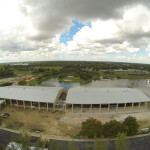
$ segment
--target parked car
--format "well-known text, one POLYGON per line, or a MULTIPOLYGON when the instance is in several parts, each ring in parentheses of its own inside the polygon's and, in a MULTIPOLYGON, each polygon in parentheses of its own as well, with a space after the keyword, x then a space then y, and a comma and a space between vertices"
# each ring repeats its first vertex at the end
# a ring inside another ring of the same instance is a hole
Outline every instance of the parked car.
POLYGON ((4 113, 0 115, 0 117, 5 118, 9 117, 10 115, 8 113, 4 113))

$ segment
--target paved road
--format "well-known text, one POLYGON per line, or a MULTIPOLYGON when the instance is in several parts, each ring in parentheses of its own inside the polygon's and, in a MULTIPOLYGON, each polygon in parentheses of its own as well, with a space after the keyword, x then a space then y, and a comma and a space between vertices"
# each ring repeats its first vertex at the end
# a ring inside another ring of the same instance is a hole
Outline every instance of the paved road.
MULTIPOLYGON (((8 144, 9 143, 13 140, 11 139, 14 139, 14 137, 18 137, 19 135, 20 134, 16 133, 4 130, 0 129, 0 145, 4 146, 5 148, 8 144)), ((33 137, 32 135, 31 140, 32 142, 36 142, 38 138, 39 137, 33 137)))
MULTIPOLYGON (((141 137, 134 138, 128 139, 126 140, 129 150, 150 150, 150 134, 149 136, 141 137)), ((86 144, 88 143, 89 147, 90 145, 90 150, 93 150, 93 142, 87 142, 78 141, 74 141, 76 146, 80 149, 78 150, 86 150, 85 147, 86 144)), ((63 150, 69 150, 67 144, 68 146, 68 141, 57 141, 63 146, 63 150)), ((108 150, 116 150, 115 146, 115 142, 117 141, 113 140, 111 141, 110 141, 109 145, 108 150)), ((49 148, 47 149, 52 150, 51 146, 51 142, 49 142, 49 148)))
MULTIPOLYGON (((127 141, 129 150, 150 150, 150 135, 147 136, 134 138, 129 139, 125 140, 127 141)), ((5 146, 11 141, 12 137, 17 136, 19 135, 16 133, 15 133, 8 131, 0 129, 0 144, 4 146, 5 146)), ((93 144, 92 140, 91 142, 75 141, 74 141, 76 146, 80 147, 79 148, 79 150, 85 150, 85 146, 88 142, 88 144, 91 148, 91 150, 92 150, 93 144)), ((61 144, 63 148, 63 150, 69 150, 68 147, 68 141, 58 140, 56 141, 61 144)), ((113 141, 110 141, 108 150, 115 150, 115 141, 111 140, 113 141)), ((34 142, 37 141, 37 137, 32 137, 32 141, 34 142)), ((51 146, 51 142, 49 142, 48 147, 49 150, 52 150, 51 146)))

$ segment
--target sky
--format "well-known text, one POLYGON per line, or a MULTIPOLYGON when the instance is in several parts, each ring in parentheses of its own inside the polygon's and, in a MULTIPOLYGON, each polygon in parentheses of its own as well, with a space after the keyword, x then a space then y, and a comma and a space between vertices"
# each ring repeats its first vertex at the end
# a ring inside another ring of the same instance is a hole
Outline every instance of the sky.
POLYGON ((7 62, 34 61, 57 61, 62 60, 67 61, 108 61, 121 62, 142 63, 146 63, 150 64, 150 0, 42 0, 0 0, 0 63, 7 62))

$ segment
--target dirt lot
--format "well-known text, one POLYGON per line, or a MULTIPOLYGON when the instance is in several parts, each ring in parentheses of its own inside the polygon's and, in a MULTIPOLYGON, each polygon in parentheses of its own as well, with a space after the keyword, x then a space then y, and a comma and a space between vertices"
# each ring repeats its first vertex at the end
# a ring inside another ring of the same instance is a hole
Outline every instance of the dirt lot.
POLYGON ((140 128, 149 127, 150 127, 150 112, 144 112, 136 113, 138 112, 127 113, 129 112, 123 113, 110 113, 90 114, 86 113, 84 114, 76 113, 72 113, 52 112, 53 111, 46 112, 46 110, 41 111, 35 110, 26 109, 20 108, 14 108, 7 107, 3 109, 0 113, 1 114, 5 112, 9 113, 11 115, 7 118, 2 118, 2 123, 0 127, 5 128, 14 129, 19 131, 24 130, 30 131, 31 133, 40 134, 41 134, 50 138, 63 139, 69 139, 69 135, 71 137, 75 135, 79 132, 81 127, 81 123, 90 117, 96 118, 97 119, 104 123, 113 119, 115 119, 119 121, 124 120, 124 117, 125 118, 130 115, 134 116, 139 120, 140 128))
POLYGON ((2 122, 1 127, 18 130, 20 131, 25 130, 37 133, 43 134, 50 135, 53 137, 64 136, 68 136, 74 132, 76 132, 76 128, 78 129, 76 125, 76 127, 67 125, 59 120, 64 116, 64 113, 57 112, 53 112, 51 111, 47 112, 44 110, 39 112, 38 110, 34 110, 18 108, 13 108, 7 107, 0 111, 0 114, 7 112, 11 115, 7 118, 2 118, 2 122))

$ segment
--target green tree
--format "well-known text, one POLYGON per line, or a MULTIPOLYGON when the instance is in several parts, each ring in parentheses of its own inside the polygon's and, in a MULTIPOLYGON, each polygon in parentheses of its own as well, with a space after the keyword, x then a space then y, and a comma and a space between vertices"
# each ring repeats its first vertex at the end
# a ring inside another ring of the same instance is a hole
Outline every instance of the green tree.
POLYGON ((20 145, 21 144, 23 149, 26 150, 30 150, 30 148, 29 148, 31 145, 31 137, 27 132, 23 131, 20 135, 19 137, 20 141, 20 145))
POLYGON ((2 145, 0 145, 0 150, 5 150, 4 146, 2 145))
POLYGON ((118 136, 116 143, 116 150, 128 150, 128 148, 127 144, 125 140, 125 134, 123 133, 119 133, 118 136))
POLYGON ((54 140, 50 140, 50 149, 55 150, 62 150, 64 148, 62 146, 58 141, 54 140))
POLYGON ((135 117, 129 116, 126 118, 125 119, 123 122, 123 130, 128 136, 132 136, 136 134, 138 132, 138 128, 139 126, 135 117))
POLYGON ((28 83, 26 81, 22 80, 18 82, 18 85, 26 85, 28 83))
POLYGON ((118 121, 114 120, 109 121, 111 122, 106 122, 103 126, 103 133, 104 137, 117 137, 118 133, 122 131, 122 123, 118 121))
POLYGON ((85 150, 90 150, 90 147, 88 143, 86 143, 85 148, 85 150))
POLYGON ((80 134, 83 135, 87 136, 87 137, 91 138, 95 136, 97 137, 101 137, 102 135, 102 123, 99 121, 93 118, 91 118, 87 119, 85 122, 82 122, 82 125, 80 134))
POLYGON ((107 150, 108 148, 109 142, 105 141, 101 141, 95 138, 93 150, 107 150))
POLYGON ((47 140, 46 139, 42 139, 41 135, 38 139, 36 146, 41 148, 45 148, 47 143, 47 140))
POLYGON ((73 141, 72 141, 68 143, 68 149, 71 150, 80 150, 78 148, 73 141))

